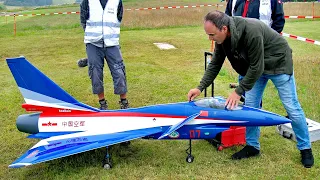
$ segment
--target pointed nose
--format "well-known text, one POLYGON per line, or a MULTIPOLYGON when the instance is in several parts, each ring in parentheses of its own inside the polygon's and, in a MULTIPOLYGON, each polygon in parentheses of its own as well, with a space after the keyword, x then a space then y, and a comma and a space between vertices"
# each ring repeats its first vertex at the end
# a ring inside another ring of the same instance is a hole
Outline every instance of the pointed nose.
POLYGON ((279 124, 291 123, 291 120, 285 117, 279 116, 279 118, 277 120, 279 124))
POLYGON ((272 125, 276 125, 288 123, 291 123, 291 120, 285 117, 278 115, 271 115, 273 116, 266 117, 266 118, 268 122, 268 124, 272 126, 272 125))

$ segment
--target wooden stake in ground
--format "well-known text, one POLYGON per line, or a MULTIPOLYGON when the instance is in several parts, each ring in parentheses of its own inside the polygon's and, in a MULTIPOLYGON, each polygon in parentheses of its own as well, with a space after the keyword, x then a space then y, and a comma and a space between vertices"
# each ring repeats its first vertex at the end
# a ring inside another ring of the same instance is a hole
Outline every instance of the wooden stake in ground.
POLYGON ((314 3, 313 1, 312 10, 313 20, 315 19, 314 16, 315 18, 314 7, 314 3))
POLYGON ((14 14, 14 38, 16 35, 16 14, 14 14))

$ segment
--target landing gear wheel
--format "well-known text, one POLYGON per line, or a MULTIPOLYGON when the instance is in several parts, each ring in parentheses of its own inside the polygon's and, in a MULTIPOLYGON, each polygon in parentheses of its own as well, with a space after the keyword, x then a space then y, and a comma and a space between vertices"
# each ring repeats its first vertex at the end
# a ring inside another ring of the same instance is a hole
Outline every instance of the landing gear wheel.
POLYGON ((109 163, 104 163, 103 166, 103 168, 107 170, 112 168, 112 166, 111 162, 107 162, 109 163))
POLYGON ((112 168, 112 162, 111 155, 109 153, 109 148, 107 145, 106 149, 106 153, 105 157, 102 162, 102 167, 107 170, 112 168))
POLYGON ((186 151, 187 155, 186 162, 191 163, 193 162, 194 158, 194 156, 192 156, 192 145, 191 147, 192 143, 191 145, 191 139, 189 139, 189 147, 186 151))
POLYGON ((223 146, 222 145, 218 145, 217 149, 218 151, 222 151, 223 150, 223 146))
POLYGON ((191 163, 194 161, 194 156, 190 155, 188 155, 186 159, 186 162, 191 163))

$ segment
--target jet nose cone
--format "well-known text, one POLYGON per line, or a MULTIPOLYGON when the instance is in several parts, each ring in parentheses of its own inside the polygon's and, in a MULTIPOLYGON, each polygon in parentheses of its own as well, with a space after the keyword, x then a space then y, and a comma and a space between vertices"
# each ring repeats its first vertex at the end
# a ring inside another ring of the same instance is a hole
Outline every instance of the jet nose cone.
POLYGON ((273 118, 273 120, 275 123, 275 125, 289 123, 291 123, 291 120, 287 118, 282 116, 278 116, 277 118, 273 118))

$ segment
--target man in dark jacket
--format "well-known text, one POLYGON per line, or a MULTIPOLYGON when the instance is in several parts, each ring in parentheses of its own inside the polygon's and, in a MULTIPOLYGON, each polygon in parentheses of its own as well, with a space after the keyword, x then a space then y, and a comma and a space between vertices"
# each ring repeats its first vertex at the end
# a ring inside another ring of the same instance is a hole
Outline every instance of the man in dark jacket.
MULTIPOLYGON (((284 27, 285 23, 285 21, 282 1, 280 0, 229 0, 225 12, 227 15, 232 16, 239 16, 258 19, 260 20, 279 33, 281 33, 284 27)), ((241 81, 243 77, 243 76, 239 75, 239 81, 241 81)), ((262 103, 261 101, 261 105, 262 107, 262 103)))
MULTIPOLYGON (((201 94, 201 91, 211 84, 218 74, 223 64, 226 57, 227 57, 235 71, 244 77, 240 82, 238 87, 229 96, 226 101, 226 105, 228 109, 232 109, 237 106, 242 94, 246 91, 246 105, 252 107, 259 108, 263 93, 269 79, 271 80, 277 89, 281 100, 292 122, 292 126, 297 138, 297 147, 301 153, 301 161, 304 166, 308 168, 312 167, 314 163, 308 129, 304 113, 300 105, 297 96, 293 68, 292 51, 285 39, 261 21, 252 18, 232 17, 218 11, 208 13, 205 17, 204 28, 210 39, 216 42, 213 58, 208 67, 198 87, 189 91, 188 98, 190 101, 201 94)), ((255 156, 260 154, 260 145, 259 141, 260 127, 255 127, 246 132, 246 137, 247 145, 240 151, 232 155, 232 159, 240 159, 255 156)))

